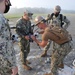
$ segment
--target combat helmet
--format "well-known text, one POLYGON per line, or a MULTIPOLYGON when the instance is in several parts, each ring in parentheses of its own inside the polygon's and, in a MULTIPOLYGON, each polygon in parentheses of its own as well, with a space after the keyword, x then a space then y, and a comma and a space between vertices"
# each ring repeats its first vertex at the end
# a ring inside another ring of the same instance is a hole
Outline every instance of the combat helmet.
POLYGON ((58 5, 54 7, 54 11, 56 12, 60 12, 61 11, 61 7, 58 5))
POLYGON ((45 21, 44 17, 40 16, 37 16, 35 19, 35 23, 38 24, 41 22, 45 22, 45 21))
POLYGON ((30 11, 28 10, 23 11, 29 15, 29 16, 34 14, 30 11))
POLYGON ((24 13, 28 14, 29 18, 32 19, 32 17, 33 13, 30 11, 29 10, 25 10, 24 13))

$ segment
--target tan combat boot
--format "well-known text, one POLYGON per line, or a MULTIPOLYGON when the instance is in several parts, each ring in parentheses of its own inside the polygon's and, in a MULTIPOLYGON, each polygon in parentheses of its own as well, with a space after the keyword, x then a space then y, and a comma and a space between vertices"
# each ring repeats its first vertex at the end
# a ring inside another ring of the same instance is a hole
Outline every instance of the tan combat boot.
POLYGON ((32 68, 26 64, 23 65, 23 66, 25 70, 32 70, 32 68))
POLYGON ((54 75, 51 73, 45 73, 47 74, 43 74, 46 75, 54 75))
POLYGON ((46 57, 47 55, 47 50, 45 50, 41 55, 41 57, 46 57))
POLYGON ((58 67, 63 69, 64 68, 64 64, 62 63, 58 65, 58 67))

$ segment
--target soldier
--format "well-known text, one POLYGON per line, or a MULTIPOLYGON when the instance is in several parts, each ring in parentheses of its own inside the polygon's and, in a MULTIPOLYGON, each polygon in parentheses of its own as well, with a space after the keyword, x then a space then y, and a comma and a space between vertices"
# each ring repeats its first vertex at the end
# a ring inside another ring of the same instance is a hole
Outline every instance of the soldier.
POLYGON ((21 59, 24 69, 29 70, 33 69, 29 66, 27 65, 30 63, 27 59, 27 57, 30 51, 30 41, 32 41, 30 38, 30 37, 33 33, 31 27, 31 23, 30 19, 32 18, 33 13, 30 13, 27 9, 24 13, 24 14, 21 19, 18 20, 16 26, 16 31, 20 38, 20 42, 21 52, 21 59))
MULTIPOLYGON (((70 22, 67 18, 67 17, 62 15, 61 13, 60 15, 61 7, 58 5, 54 7, 54 13, 52 13, 52 14, 48 16, 47 21, 48 19, 48 23, 53 24, 55 19, 56 20, 59 22, 60 27, 64 27, 62 28, 67 29, 70 24, 70 22)), ((45 45, 44 51, 41 55, 41 57, 43 57, 47 56, 47 51, 49 50, 51 43, 51 42, 50 40, 46 46, 45 45)))
MULTIPOLYGON (((55 34, 55 33, 53 35, 52 30, 54 28, 57 27, 57 28, 60 28, 60 29, 58 29, 57 34, 58 34, 58 31, 62 31, 60 30, 61 29, 61 27, 59 27, 59 25, 58 25, 59 23, 56 23, 55 27, 54 25, 52 25, 50 27, 44 22, 44 18, 42 16, 38 16, 35 18, 35 21, 36 21, 37 25, 40 29, 44 29, 44 33, 42 34, 42 41, 41 42, 37 40, 35 36, 31 36, 33 40, 40 46, 42 47, 46 46, 48 42, 48 40, 52 40, 53 41, 53 48, 54 50, 52 54, 52 57, 51 57, 51 73, 48 74, 45 74, 45 75, 58 75, 58 72, 57 72, 58 69, 60 67, 58 66, 60 64, 60 62, 64 60, 65 56, 72 50, 72 43, 71 43, 71 39, 68 39, 69 37, 68 35, 66 39, 64 39, 62 37, 60 38, 58 37, 58 35, 55 34), (60 41, 61 39, 63 39, 63 41, 60 41), (60 43, 56 42, 59 41, 60 43), (61 43, 62 42, 62 43, 61 43)), ((62 32, 59 33, 60 35, 62 32)), ((64 34, 67 35, 67 34, 64 34)), ((64 29, 62 28, 64 30, 64 29)), ((64 37, 65 38, 65 36, 64 37)), ((55 30, 55 29, 54 29, 55 30)), ((66 31, 66 30, 65 30, 66 31)))
POLYGON ((10 0, 0 0, 0 75, 12 75, 10 74, 14 75, 16 75, 18 71, 17 65, 16 64, 16 60, 15 51, 13 45, 13 43, 11 39, 11 33, 7 19, 3 16, 3 14, 8 12, 10 8, 11 5, 10 0), (12 74, 12 71, 14 73, 12 74))

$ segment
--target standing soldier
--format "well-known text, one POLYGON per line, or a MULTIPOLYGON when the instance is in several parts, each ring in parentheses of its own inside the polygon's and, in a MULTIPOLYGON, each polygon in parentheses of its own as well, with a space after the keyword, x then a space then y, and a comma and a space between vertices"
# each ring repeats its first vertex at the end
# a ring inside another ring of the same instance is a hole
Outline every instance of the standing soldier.
POLYGON ((33 33, 31 27, 31 23, 30 19, 32 18, 33 13, 30 13, 27 9, 24 13, 24 14, 21 19, 19 19, 16 25, 16 31, 20 38, 20 42, 21 52, 21 59, 24 69, 29 70, 33 69, 29 66, 27 65, 31 62, 28 62, 27 57, 30 51, 30 41, 32 41, 30 38, 30 37, 33 33))
POLYGON ((7 13, 9 10, 11 5, 10 0, 0 0, 0 75, 11 75, 13 72, 13 75, 17 75, 16 74, 18 70, 16 66, 16 60, 15 51, 13 45, 13 43, 11 39, 11 33, 7 19, 3 16, 3 13, 7 13))
MULTIPOLYGON (((54 13, 53 13, 50 15, 49 16, 47 19, 49 24, 50 21, 50 24, 54 24, 54 23, 56 19, 59 23, 59 26, 65 28, 63 29, 67 29, 70 24, 70 21, 65 17, 67 16, 63 16, 61 13, 60 15, 61 7, 58 5, 54 7, 54 13)), ((48 43, 45 47, 44 50, 44 51, 41 56, 42 57, 48 56, 47 55, 47 51, 49 50, 51 43, 50 39, 48 43)))
POLYGON ((44 33, 42 35, 42 41, 37 40, 35 36, 31 36, 32 38, 39 46, 44 47, 47 45, 48 41, 48 40, 52 40, 53 42, 53 50, 54 48, 51 58, 51 72, 48 74, 43 74, 46 75, 60 75, 58 74, 58 70, 60 67, 59 66, 60 62, 64 60, 64 59, 72 49, 72 43, 71 42, 72 38, 71 37, 66 30, 60 27, 58 22, 56 20, 56 25, 55 26, 53 25, 48 26, 45 22, 43 17, 42 16, 38 16, 35 18, 35 22, 38 24, 36 24, 39 28, 44 30, 44 33))

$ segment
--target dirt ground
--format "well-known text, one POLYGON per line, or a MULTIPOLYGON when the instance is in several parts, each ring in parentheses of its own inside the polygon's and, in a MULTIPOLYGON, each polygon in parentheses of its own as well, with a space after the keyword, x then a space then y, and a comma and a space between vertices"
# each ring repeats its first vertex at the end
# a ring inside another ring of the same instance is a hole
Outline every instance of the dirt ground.
MULTIPOLYGON (((52 44, 49 50, 48 51, 48 56, 44 58, 39 56, 41 55, 42 51, 43 53, 43 48, 41 48, 41 51, 35 42, 33 42, 32 44, 31 42, 30 52, 27 59, 32 63, 30 65, 33 69, 30 71, 26 71, 22 66, 22 64, 20 60, 20 50, 16 44, 14 44, 14 47, 16 51, 17 63, 19 70, 19 75, 42 75, 47 72, 50 72, 50 57, 52 50, 52 44), (49 59, 49 62, 46 61, 49 59)), ((69 55, 67 55, 67 56, 64 60, 64 64, 70 67, 74 66, 72 65, 73 61, 75 58, 75 17, 73 16, 68 16, 68 18, 71 22, 70 26, 69 26, 68 30, 71 34, 73 38, 73 46, 74 46, 72 51, 71 51, 69 55)), ((13 20, 15 19, 12 19, 9 21, 13 22, 12 25, 16 25, 15 24, 17 20, 18 19, 13 20)), ((14 33, 13 29, 12 32, 13 33, 14 33)))

